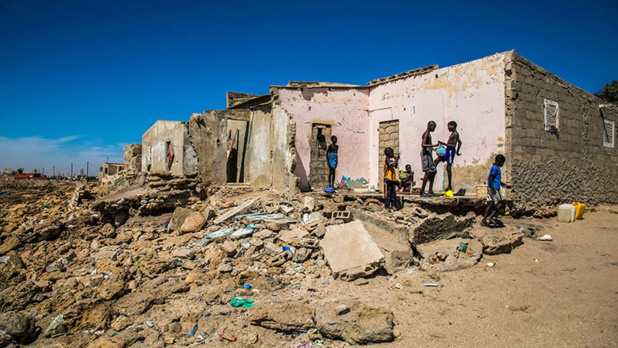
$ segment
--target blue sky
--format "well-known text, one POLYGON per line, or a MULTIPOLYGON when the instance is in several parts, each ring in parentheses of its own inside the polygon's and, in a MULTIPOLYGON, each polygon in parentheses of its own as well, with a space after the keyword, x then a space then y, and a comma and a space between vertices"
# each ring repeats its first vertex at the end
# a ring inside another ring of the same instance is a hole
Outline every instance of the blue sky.
POLYGON ((122 145, 141 141, 141 135, 158 119, 186 121, 193 112, 225 108, 225 91, 268 94, 270 85, 285 85, 290 79, 365 84, 371 80, 433 64, 449 66, 511 49, 576 86, 594 92, 618 76, 617 27, 618 1, 521 1, 517 2, 477 1, 416 2, 412 1, 234 1, 30 0, 0 0, 0 168, 44 168, 47 175, 55 164, 57 171, 80 170, 89 161, 92 175, 104 160, 122 162, 122 145))

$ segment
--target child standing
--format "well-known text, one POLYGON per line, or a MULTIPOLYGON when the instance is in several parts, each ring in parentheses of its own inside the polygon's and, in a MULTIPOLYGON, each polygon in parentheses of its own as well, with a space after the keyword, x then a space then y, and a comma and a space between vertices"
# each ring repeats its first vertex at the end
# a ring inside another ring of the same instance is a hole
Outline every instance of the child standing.
POLYGON ((338 152, 337 137, 333 135, 331 138, 331 143, 327 149, 327 162, 329 170, 328 181, 330 186, 333 186, 335 181, 335 172, 338 162, 338 152))
POLYGON ((394 156, 394 150, 389 147, 384 150, 385 157, 384 164, 384 182, 386 187, 385 192, 384 204, 386 209, 396 209, 396 188, 398 181, 396 175, 396 169, 398 165, 398 156, 394 156))
POLYGON ((437 144, 432 144, 431 132, 433 132, 436 128, 436 123, 433 121, 429 121, 427 127, 426 131, 422 135, 422 140, 421 144, 422 148, 421 153, 422 166, 422 170, 425 174, 422 180, 422 185, 420 193, 421 196, 428 196, 425 192, 425 186, 429 180, 429 188, 428 195, 434 195, 433 188, 434 179, 436 174, 436 166, 433 159, 432 154, 433 148, 437 147, 437 144))
POLYGON ((505 184, 501 182, 501 168, 504 164, 506 159, 504 155, 500 154, 495 157, 495 161, 488 176, 488 186, 487 188, 488 192, 487 199, 488 205, 482 220, 481 222, 481 226, 496 227, 495 215, 504 207, 505 203, 504 199, 500 191, 501 186, 505 186, 505 184))
POLYGON ((442 161, 447 163, 446 168, 448 180, 448 185, 445 191, 452 191, 452 165, 454 161, 455 155, 459 156, 461 155, 460 150, 462 143, 458 132, 457 131, 457 123, 454 121, 450 121, 448 124, 448 129, 451 133, 447 142, 447 143, 442 142, 438 140, 438 144, 446 146, 446 154, 437 158, 436 164, 442 161))
POLYGON ((405 167, 405 171, 400 173, 400 178, 402 189, 401 187, 402 192, 411 192, 411 189, 414 182, 414 173, 411 168, 411 164, 407 164, 405 167))

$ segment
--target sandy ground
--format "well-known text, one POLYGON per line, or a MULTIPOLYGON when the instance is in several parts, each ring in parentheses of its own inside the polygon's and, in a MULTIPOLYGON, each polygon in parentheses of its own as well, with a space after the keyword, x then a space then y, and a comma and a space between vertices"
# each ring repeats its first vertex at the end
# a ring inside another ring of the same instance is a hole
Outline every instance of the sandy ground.
POLYGON ((551 234, 553 242, 543 242, 525 238, 524 243, 510 254, 486 256, 473 268, 455 272, 434 274, 433 280, 429 274, 416 272, 411 275, 401 271, 392 282, 384 277, 376 277, 366 285, 360 287, 339 282, 332 290, 326 290, 324 297, 346 298, 351 295, 363 302, 377 304, 393 310, 399 337, 395 342, 379 345, 385 347, 611 347, 618 346, 618 207, 597 209, 585 215, 585 219, 569 224, 557 223, 555 219, 503 219, 507 227, 529 222, 544 227, 541 233, 551 234), (440 285, 436 288, 420 287, 421 282, 434 282, 440 285), (396 283, 403 284, 403 289, 396 289, 396 283), (488 266, 489 261, 496 264, 492 267, 488 266))

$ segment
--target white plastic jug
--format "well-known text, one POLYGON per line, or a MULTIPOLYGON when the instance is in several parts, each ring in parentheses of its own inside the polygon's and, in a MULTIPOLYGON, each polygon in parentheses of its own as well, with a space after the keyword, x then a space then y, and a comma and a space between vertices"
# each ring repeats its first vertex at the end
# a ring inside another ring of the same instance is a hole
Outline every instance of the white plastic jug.
POLYGON ((558 207, 557 220, 560 222, 564 222, 569 223, 575 220, 575 215, 576 207, 571 204, 563 204, 558 207))

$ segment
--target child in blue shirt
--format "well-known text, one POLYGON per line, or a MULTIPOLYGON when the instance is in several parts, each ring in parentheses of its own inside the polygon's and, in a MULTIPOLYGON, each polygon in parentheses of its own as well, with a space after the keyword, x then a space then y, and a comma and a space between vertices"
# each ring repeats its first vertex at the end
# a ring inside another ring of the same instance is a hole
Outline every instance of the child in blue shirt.
POLYGON ((488 205, 482 220, 481 223, 482 226, 495 227, 496 223, 495 216, 505 206, 505 202, 500 190, 501 186, 505 186, 505 184, 501 182, 501 168, 504 164, 506 160, 505 155, 500 154, 495 157, 495 161, 488 176, 487 185, 487 199, 488 205))

